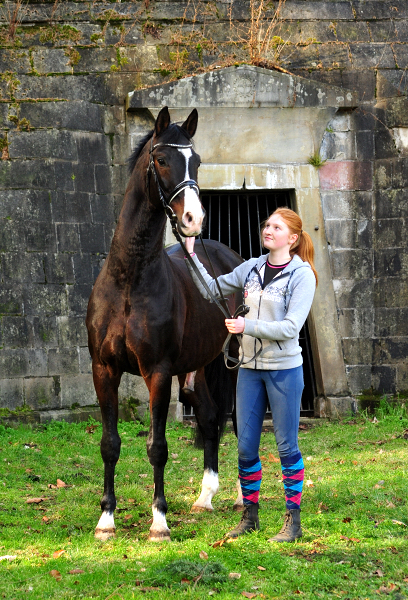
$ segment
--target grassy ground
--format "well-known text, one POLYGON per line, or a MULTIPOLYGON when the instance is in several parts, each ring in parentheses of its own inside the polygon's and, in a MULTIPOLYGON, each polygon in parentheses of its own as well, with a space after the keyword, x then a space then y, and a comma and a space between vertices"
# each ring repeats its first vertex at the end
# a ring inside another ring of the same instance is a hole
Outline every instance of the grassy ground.
POLYGON ((36 428, 0 426, 0 557, 12 556, 0 561, 0 599, 43 598, 125 599, 136 598, 206 598, 213 595, 221 599, 254 598, 310 598, 377 599, 382 595, 395 600, 408 597, 408 575, 407 444, 408 416, 404 409, 393 409, 384 402, 374 418, 361 415, 344 422, 314 422, 300 430, 299 436, 306 467, 306 480, 302 508, 303 539, 293 544, 279 545, 266 541, 280 529, 284 507, 280 470, 273 433, 264 431, 261 442, 264 480, 261 491, 260 531, 230 543, 216 544, 240 518, 232 511, 236 477, 236 440, 232 433, 225 434, 220 451, 220 490, 213 502, 215 513, 192 514, 188 511, 198 494, 202 475, 202 452, 192 445, 190 427, 176 423, 168 427, 169 457, 165 479, 169 508, 168 519, 173 541, 156 545, 147 541, 151 515, 152 471, 146 456, 144 426, 133 423, 121 423, 122 450, 116 477, 118 503, 116 538, 104 543, 94 540, 93 531, 100 514, 99 503, 102 491, 103 467, 99 452, 101 427, 97 425, 54 423, 36 428), (68 487, 54 487, 58 479, 68 487))

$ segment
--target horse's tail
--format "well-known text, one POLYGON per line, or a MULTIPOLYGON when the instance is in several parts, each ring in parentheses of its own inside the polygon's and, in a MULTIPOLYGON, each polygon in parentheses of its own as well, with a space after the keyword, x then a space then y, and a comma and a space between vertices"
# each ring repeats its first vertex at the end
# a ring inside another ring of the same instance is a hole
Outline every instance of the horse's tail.
MULTIPOLYGON (((214 401, 218 409, 217 416, 217 423, 218 443, 224 432, 227 421, 232 412, 234 407, 235 391, 235 386, 230 373, 225 366, 222 352, 210 363, 205 368, 205 378, 210 394, 214 401)), ((195 431, 194 442, 196 447, 200 448, 204 448, 204 440, 199 427, 196 427, 195 431)))

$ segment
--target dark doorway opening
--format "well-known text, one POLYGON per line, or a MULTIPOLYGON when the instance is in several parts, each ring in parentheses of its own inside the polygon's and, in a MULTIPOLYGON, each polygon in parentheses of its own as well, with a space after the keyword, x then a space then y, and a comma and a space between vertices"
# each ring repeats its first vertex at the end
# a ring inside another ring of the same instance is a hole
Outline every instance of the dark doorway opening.
MULTIPOLYGON (((231 192, 208 191, 201 194, 201 200, 207 214, 206 226, 202 234, 203 238, 217 240, 232 248, 245 259, 260 255, 265 252, 260 243, 260 231, 262 224, 276 208, 284 206, 292 208, 289 190, 277 191, 273 190, 255 191, 240 190, 231 192)), ((314 399, 317 395, 315 376, 307 321, 298 336, 302 348, 305 388, 302 396, 301 411, 301 416, 314 416, 314 399)), ((270 410, 265 417, 270 418, 270 410)), ((185 414, 188 419, 192 414, 185 414)))

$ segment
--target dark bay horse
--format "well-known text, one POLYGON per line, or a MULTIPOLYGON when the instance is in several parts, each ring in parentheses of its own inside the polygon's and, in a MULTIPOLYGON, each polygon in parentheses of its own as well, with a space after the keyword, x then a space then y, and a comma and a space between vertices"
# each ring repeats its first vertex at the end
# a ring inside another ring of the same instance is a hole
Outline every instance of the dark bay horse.
MULTIPOLYGON (((177 219, 177 226, 181 236, 199 235, 205 214, 199 199, 196 181, 200 158, 193 148, 191 139, 196 131, 198 116, 195 108, 181 126, 170 122, 169 112, 166 106, 159 113, 153 131, 145 137, 135 150, 130 160, 131 175, 109 254, 97 279, 90 298, 86 320, 95 388, 101 410, 103 427, 101 453, 104 463, 104 492, 101 503, 102 513, 95 531, 96 538, 105 539, 115 534, 114 513, 116 502, 114 487, 114 470, 119 457, 121 443, 117 428, 118 410, 118 389, 123 371, 142 376, 149 390, 151 423, 147 444, 148 456, 154 470, 153 521, 148 539, 160 541, 171 538, 166 521, 167 505, 164 492, 164 470, 168 456, 165 428, 171 392, 172 376, 178 375, 181 390, 191 387, 190 393, 181 392, 193 407, 204 444, 204 472, 201 495, 193 506, 193 510, 212 510, 211 500, 218 489, 218 450, 221 422, 225 414, 223 393, 217 390, 210 394, 206 379, 204 367, 216 362, 227 334, 223 315, 215 305, 203 299, 197 290, 186 267, 182 251, 174 246, 168 253, 162 248, 166 221, 163 203, 169 204, 177 219)), ((243 260, 234 252, 216 241, 205 243, 217 275, 230 271, 243 260)), ((214 379, 230 376, 222 364, 222 371, 214 379)), ((229 298, 230 312, 235 310, 235 298, 229 298)), ((208 263, 198 250, 202 263, 208 263)))

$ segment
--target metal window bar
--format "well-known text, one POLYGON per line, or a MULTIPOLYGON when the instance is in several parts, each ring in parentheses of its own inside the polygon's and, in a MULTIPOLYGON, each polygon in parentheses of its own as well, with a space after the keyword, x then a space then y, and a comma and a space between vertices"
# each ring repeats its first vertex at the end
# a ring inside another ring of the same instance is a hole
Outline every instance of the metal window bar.
MULTIPOLYGON (((290 207, 290 197, 288 191, 267 191, 263 192, 242 190, 234 192, 203 192, 201 199, 202 203, 207 213, 207 225, 202 234, 204 239, 215 239, 227 245, 239 253, 245 260, 261 254, 263 250, 260 241, 260 235, 261 225, 276 208, 283 206, 290 207)), ((313 410, 314 398, 317 396, 310 339, 306 322, 299 335, 299 342, 302 348, 304 363, 304 371, 305 387, 302 398, 301 409, 301 416, 313 416, 313 410)), ((188 419, 194 416, 193 410, 189 407, 184 407, 184 417, 188 419)), ((272 416, 269 409, 266 418, 272 416)))

